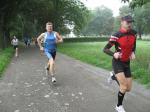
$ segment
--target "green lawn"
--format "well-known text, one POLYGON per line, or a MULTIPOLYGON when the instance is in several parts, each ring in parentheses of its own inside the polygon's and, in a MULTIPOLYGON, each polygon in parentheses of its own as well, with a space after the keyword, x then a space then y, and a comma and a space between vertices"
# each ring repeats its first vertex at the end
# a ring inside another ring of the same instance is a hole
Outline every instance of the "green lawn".
MULTIPOLYGON (((103 47, 105 46, 106 42, 94 42, 90 43, 84 42, 86 43, 65 43, 58 46, 58 51, 68 55, 69 56, 73 57, 86 63, 92 64, 92 65, 100 67, 105 69, 112 70, 111 62, 112 58, 104 53, 103 52, 103 47)), ((150 87, 150 70, 149 66, 150 62, 150 41, 138 41, 137 43, 136 60, 131 63, 131 66, 134 79, 138 80, 140 82, 148 87, 150 87)))
POLYGON ((4 50, 0 50, 0 78, 2 74, 6 67, 9 63, 12 56, 14 50, 11 48, 7 48, 4 50))

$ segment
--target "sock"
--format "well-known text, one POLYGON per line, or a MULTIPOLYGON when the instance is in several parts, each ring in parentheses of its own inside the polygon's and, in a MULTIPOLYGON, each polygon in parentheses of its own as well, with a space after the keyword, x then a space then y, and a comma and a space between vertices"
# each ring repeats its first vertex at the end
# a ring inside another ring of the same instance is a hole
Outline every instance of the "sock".
POLYGON ((49 67, 45 68, 49 71, 49 67))
POLYGON ((119 90, 118 95, 118 103, 117 105, 119 108, 120 104, 121 106, 124 98, 125 93, 121 93, 119 90))
POLYGON ((47 63, 46 68, 48 71, 49 69, 49 65, 47 63))

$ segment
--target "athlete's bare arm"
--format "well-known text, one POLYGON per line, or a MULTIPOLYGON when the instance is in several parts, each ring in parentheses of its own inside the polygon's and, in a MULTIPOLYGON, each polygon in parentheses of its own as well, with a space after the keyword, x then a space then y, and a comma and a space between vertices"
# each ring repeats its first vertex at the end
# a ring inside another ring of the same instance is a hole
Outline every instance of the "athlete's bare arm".
POLYGON ((37 39, 38 44, 40 48, 40 50, 44 50, 43 49, 41 41, 44 37, 45 34, 43 32, 37 39))
POLYGON ((56 43, 62 43, 63 41, 63 40, 62 36, 58 33, 56 33, 56 37, 57 39, 56 43))
POLYGON ((131 60, 135 60, 136 58, 135 54, 136 48, 136 41, 135 39, 133 50, 132 48, 132 53, 130 57, 131 60))

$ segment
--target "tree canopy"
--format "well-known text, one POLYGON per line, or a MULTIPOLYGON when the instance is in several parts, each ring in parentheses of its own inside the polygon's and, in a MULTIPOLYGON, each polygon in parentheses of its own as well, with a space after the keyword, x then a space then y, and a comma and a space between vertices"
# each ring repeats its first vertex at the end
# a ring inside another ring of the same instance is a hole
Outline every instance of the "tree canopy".
POLYGON ((91 19, 90 21, 84 29, 82 30, 82 34, 85 35, 106 35, 110 34, 113 30, 113 21, 114 21, 112 9, 111 11, 109 8, 102 6, 100 7, 98 7, 91 11, 91 19))
MULTIPOLYGON (((131 8, 140 7, 150 2, 150 0, 133 0, 130 2, 130 6, 131 8)), ((129 2, 131 0, 121 0, 124 2, 129 2)))
MULTIPOLYGON (((98 8, 94 11, 90 12, 84 4, 79 0, 1 0, 0 3, 0 48, 4 48, 10 45, 10 38, 12 35, 16 35, 16 36, 21 39, 25 36, 32 37, 38 36, 37 35, 45 30, 45 24, 48 20, 49 21, 53 22, 54 26, 54 30, 55 30, 62 33, 63 34, 70 32, 69 27, 68 29, 69 24, 74 26, 74 32, 78 35, 83 28, 82 33, 87 34, 91 31, 97 35, 102 34, 106 34, 110 33, 113 29, 113 24, 114 20, 113 15, 111 10, 105 7, 98 8), (87 27, 85 29, 84 26, 85 26, 87 27)), ((133 13, 135 18, 139 19, 139 22, 135 24, 135 25, 139 32, 149 33, 149 26, 148 28, 149 22, 149 0, 132 0, 131 2, 128 0, 119 0, 125 2, 130 2, 130 7, 136 9, 133 13), (146 25, 143 29, 142 25, 146 25), (139 17, 141 16, 142 18, 139 17)), ((117 22, 116 20, 115 23, 117 22)))
POLYGON ((65 33, 69 31, 67 25, 72 24, 76 25, 74 30, 77 32, 85 26, 88 20, 89 12, 88 10, 83 3, 78 0, 23 0, 7 0, 3 1, 0 1, 0 36, 1 48, 5 48, 8 44, 10 40, 10 36, 15 35, 16 35, 21 38, 22 37, 27 36, 32 37, 37 35, 45 30, 45 24, 48 20, 49 21, 53 22, 54 26, 54 30, 55 30, 64 34, 65 33))

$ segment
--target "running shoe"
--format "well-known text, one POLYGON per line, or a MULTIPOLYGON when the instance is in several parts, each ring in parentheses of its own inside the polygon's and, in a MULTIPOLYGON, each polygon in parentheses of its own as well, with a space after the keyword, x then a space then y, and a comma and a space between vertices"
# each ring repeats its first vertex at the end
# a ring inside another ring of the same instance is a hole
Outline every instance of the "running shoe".
POLYGON ((52 79, 52 83, 55 83, 56 81, 56 79, 53 75, 52 79))
POLYGON ((126 112, 123 106, 121 105, 118 107, 117 105, 115 108, 116 111, 119 112, 126 112))

